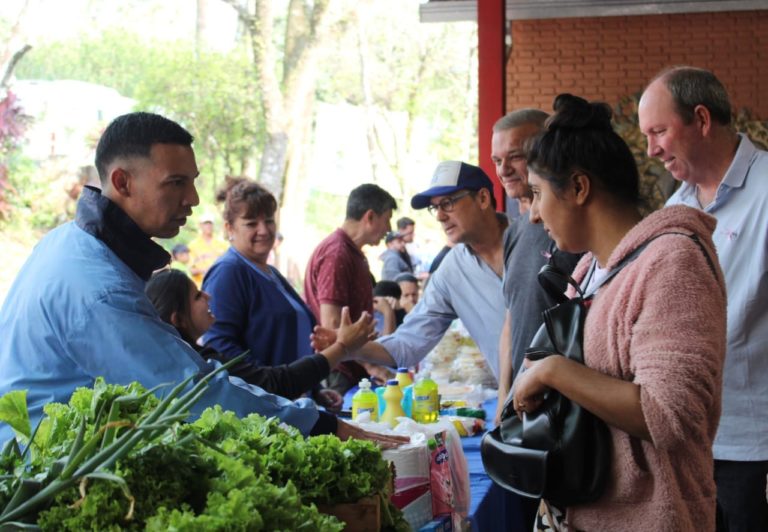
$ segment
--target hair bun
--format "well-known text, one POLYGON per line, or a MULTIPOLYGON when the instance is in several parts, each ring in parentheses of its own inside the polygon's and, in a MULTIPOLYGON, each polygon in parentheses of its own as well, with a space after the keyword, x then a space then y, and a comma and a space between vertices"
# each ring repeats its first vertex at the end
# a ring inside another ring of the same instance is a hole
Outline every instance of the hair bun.
POLYGON ((558 129, 592 129, 612 131, 613 129, 611 124, 612 110, 605 102, 589 102, 582 98, 568 93, 564 93, 557 96, 554 101, 553 106, 555 113, 548 121, 547 126, 549 130, 558 129))
POLYGON ((239 176, 226 175, 224 184, 216 193, 215 197, 215 201, 221 203, 225 202, 228 196, 231 192, 236 186, 249 181, 247 177, 239 176))

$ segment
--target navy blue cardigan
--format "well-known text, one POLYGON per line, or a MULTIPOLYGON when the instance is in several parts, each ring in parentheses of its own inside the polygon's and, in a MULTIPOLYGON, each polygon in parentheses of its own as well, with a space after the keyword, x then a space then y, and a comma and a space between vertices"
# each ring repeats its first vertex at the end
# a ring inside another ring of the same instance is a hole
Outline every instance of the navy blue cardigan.
MULTIPOLYGON (((231 248, 219 258, 205 276, 202 289, 211 295, 210 307, 217 320, 204 336, 205 345, 209 346, 226 358, 232 358, 249 349, 248 360, 255 365, 272 366, 290 363, 303 356, 314 354, 306 338, 299 339, 297 311, 276 286, 231 248)), ((310 310, 283 276, 276 269, 270 268, 285 289, 292 294, 310 321, 310 332, 316 322, 310 310)))

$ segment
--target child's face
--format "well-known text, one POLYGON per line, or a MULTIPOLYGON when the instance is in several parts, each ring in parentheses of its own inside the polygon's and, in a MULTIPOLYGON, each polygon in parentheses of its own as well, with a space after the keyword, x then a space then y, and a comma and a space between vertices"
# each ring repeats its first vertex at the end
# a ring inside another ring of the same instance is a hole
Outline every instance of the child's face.
POLYGON ((190 290, 189 294, 190 300, 190 313, 188 331, 190 337, 196 339, 203 335, 212 325, 215 321, 215 317, 211 311, 209 305, 210 296, 206 292, 199 290, 193 282, 190 282, 190 290))
POLYGON ((190 259, 190 255, 189 251, 184 251, 175 254, 174 259, 179 262, 184 264, 188 263, 190 259))

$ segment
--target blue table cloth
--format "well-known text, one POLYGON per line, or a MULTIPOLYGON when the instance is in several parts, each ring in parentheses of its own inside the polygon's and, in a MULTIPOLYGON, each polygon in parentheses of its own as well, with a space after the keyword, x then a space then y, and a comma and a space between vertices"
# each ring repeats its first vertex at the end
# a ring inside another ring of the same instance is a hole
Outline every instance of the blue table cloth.
MULTIPOLYGON (((469 438, 462 438, 462 445, 467 461, 470 479, 471 500, 469 518, 472 530, 480 532, 493 531, 531 532, 532 528, 523 522, 522 515, 521 497, 505 490, 494 483, 485 472, 480 454, 480 446, 482 435, 469 438)), ((488 428, 492 428, 492 421, 495 415, 496 407, 496 399, 484 403, 484 408, 488 422, 488 428)))

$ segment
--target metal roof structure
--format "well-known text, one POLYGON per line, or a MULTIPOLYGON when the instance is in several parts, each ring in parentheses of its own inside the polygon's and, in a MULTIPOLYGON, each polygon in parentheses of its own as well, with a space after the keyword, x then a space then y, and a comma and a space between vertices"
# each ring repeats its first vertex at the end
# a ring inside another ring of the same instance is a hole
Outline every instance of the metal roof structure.
MULTIPOLYGON (((511 20, 585 17, 597 17, 668 14, 755 10, 768 10, 768 0, 666 0, 647 2, 631 0, 506 0, 506 19, 511 20)), ((420 5, 420 21, 425 22, 477 21, 477 0, 430 0, 420 5)))

